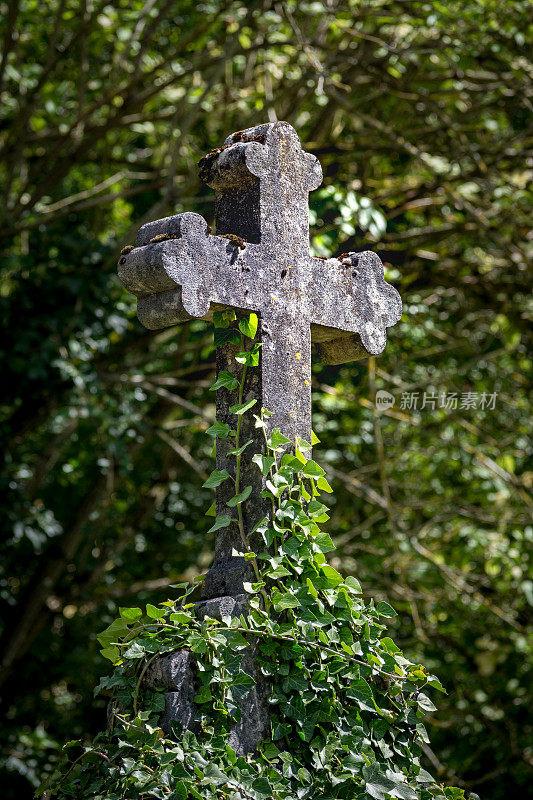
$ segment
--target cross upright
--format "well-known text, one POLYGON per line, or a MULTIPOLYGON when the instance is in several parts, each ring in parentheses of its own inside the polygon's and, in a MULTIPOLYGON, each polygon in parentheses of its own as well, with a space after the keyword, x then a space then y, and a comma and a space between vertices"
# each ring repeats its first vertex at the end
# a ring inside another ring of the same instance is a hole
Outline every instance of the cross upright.
MULTIPOLYGON (((215 311, 230 308, 239 313, 256 312, 260 319, 258 336, 262 346, 259 370, 250 370, 244 396, 257 398, 261 406, 271 411, 270 429, 278 427, 293 441, 296 436, 311 441, 311 342, 326 363, 338 364, 381 353, 386 344, 386 328, 395 324, 401 317, 401 302, 398 292, 384 280, 383 264, 373 252, 348 253, 338 258, 321 259, 310 255, 308 194, 322 183, 322 170, 316 157, 302 150, 296 131, 286 121, 260 125, 228 136, 223 147, 212 151, 200 161, 200 177, 215 190, 215 236, 202 216, 194 213, 183 213, 145 224, 138 232, 135 248, 119 259, 119 275, 124 286, 138 297, 138 318, 148 329, 159 329, 196 318, 211 320, 215 311)), ((213 565, 207 577, 203 596, 210 598, 242 593, 243 563, 231 553, 240 546, 232 527, 218 532, 213 565)), ((217 420, 235 425, 228 408, 238 400, 227 389, 217 392, 217 420)), ((217 370, 236 372, 232 345, 222 345, 217 351, 217 370)), ((242 508, 249 531, 257 519, 258 492, 253 492, 242 508)), ((217 441, 217 468, 233 469, 226 455, 232 443, 217 441)), ((257 470, 244 455, 240 466, 246 483, 257 486, 257 470)), ((223 512, 229 491, 224 484, 217 490, 217 513, 223 512)), ((254 440, 249 457, 263 445, 252 426, 242 434, 254 440)))

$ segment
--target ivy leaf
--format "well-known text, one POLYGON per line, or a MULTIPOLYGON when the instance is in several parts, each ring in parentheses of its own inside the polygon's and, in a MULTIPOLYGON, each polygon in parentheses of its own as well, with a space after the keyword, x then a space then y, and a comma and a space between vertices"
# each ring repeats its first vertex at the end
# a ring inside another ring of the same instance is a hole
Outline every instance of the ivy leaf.
POLYGON ((210 387, 209 391, 215 391, 221 388, 226 388, 231 391, 235 389, 239 386, 239 382, 229 371, 222 370, 219 374, 214 384, 210 387))
POLYGON ((360 583, 355 577, 351 576, 347 576, 344 582, 351 589, 357 594, 361 594, 362 588, 360 583))
POLYGON ((146 609, 146 613, 150 618, 155 619, 159 619, 163 618, 166 612, 162 609, 156 607, 150 604, 147 604, 146 609))
POLYGON ((376 610, 380 616, 392 618, 398 615, 393 608, 387 603, 381 600, 376 606, 376 610))
POLYGON ((219 486, 226 480, 230 477, 229 473, 225 470, 218 470, 214 469, 211 473, 207 480, 202 484, 203 488, 215 488, 219 486))
POLYGON ((436 707, 429 698, 428 696, 423 693, 419 693, 416 699, 419 708, 427 712, 435 711, 436 707))
POLYGON ((175 800, 187 800, 189 795, 188 790, 185 784, 182 780, 178 780, 177 782, 173 783, 173 795, 175 795, 175 800))
POLYGON ((307 512, 310 517, 321 517, 329 511, 328 507, 316 500, 312 500, 307 507, 307 512))
POLYGON ((292 473, 300 471, 302 467, 302 463, 299 459, 292 455, 287 453, 282 456, 281 463, 281 467, 288 469, 292 473))
POLYGON ((320 439, 317 436, 313 430, 311 432, 311 445, 314 445, 320 443, 320 439))
POLYGON ((291 440, 282 434, 279 428, 275 428, 272 432, 270 437, 268 440, 268 445, 271 449, 275 450, 281 447, 284 447, 291 444, 291 440))
POLYGON ((322 553, 332 552, 335 548, 335 547, 331 538, 327 533, 323 532, 314 537, 314 542, 319 548, 322 553))
POLYGON ((301 605, 299 600, 293 595, 289 593, 282 593, 278 590, 275 590, 272 595, 272 599, 275 610, 279 612, 283 611, 289 608, 295 608, 301 605))
POLYGON ((277 746, 272 742, 266 741, 262 746, 262 751, 265 757, 269 760, 273 759, 280 755, 280 752, 277 746))
POLYGON ((124 619, 116 619, 103 631, 96 636, 103 649, 115 644, 119 639, 128 635, 129 631, 128 622, 124 619))
POLYGON ((206 430, 206 433, 211 436, 223 439, 227 438, 231 430, 231 428, 227 423, 223 423, 217 420, 215 423, 206 430))
POLYGON ((236 330, 232 328, 228 328, 225 330, 219 328, 215 328, 214 333, 214 346, 217 347, 227 343, 238 345, 240 344, 240 335, 236 330))
POLYGON ((236 414, 236 415, 240 416, 256 404, 257 400, 255 398, 244 403, 232 405, 229 409, 230 413, 236 414))
POLYGON ((240 320, 238 325, 239 329, 243 335, 251 339, 254 339, 257 331, 258 323, 258 318, 255 313, 251 313, 248 317, 240 320))
POLYGON ((332 493, 334 491, 325 477, 321 476, 322 477, 319 477, 317 481, 317 488, 328 493, 332 493))
POLYGON ((244 444, 238 448, 228 451, 227 455, 233 455, 237 456, 242 454, 244 451, 253 441, 254 440, 250 439, 244 444))
POLYGON ((327 580, 328 585, 333 588, 343 582, 343 578, 334 568, 327 564, 326 564, 321 567, 321 571, 327 580))
POLYGON ((204 769, 204 778, 201 784, 208 784, 217 786, 228 782, 229 778, 213 763, 208 763, 204 769))
POLYGON ((363 709, 374 711, 373 698, 372 690, 366 680, 362 678, 358 679, 358 680, 351 682, 347 691, 347 696, 357 700, 363 709))
POLYGON ((124 654, 125 657, 129 659, 137 659, 145 657, 146 652, 145 648, 138 642, 134 641, 124 654))
POLYGON ((267 456, 259 454, 253 455, 252 461, 258 465, 263 475, 266 476, 269 472, 271 468, 275 463, 275 458, 271 456, 267 456))
MULTIPOLYGON (((416 777, 416 782, 427 783, 434 783, 434 778, 429 772, 422 768, 420 768, 418 773, 416 777)), ((475 797, 470 793, 469 797, 471 798, 475 797)))
POLYGON ((132 608, 119 608, 119 612, 122 618, 126 620, 132 620, 130 621, 138 620, 142 616, 142 612, 140 608, 134 607, 132 608))
POLYGON ((427 684, 433 688, 445 694, 446 694, 446 690, 436 676, 430 674, 427 679, 427 684))
POLYGON ((253 790, 259 798, 268 798, 272 797, 272 788, 266 777, 260 777, 255 779, 251 785, 253 790))
POLYGON ((259 351, 262 343, 255 343, 252 348, 248 351, 244 351, 240 352, 235 355, 235 360, 239 363, 250 367, 254 367, 258 366, 259 362, 259 351))
POLYGON ((292 574, 287 568, 282 565, 280 565, 275 568, 271 569, 266 572, 266 576, 272 579, 275 579, 288 576, 292 574))
POLYGON ((313 460, 308 460, 303 469, 303 476, 311 478, 319 478, 325 475, 325 470, 321 467, 313 460))
POLYGON ((249 485, 240 493, 236 495, 227 501, 226 505, 230 507, 234 507, 245 501, 249 496, 253 488, 249 485))
POLYGON ((228 515, 218 515, 215 519, 213 526, 206 533, 211 533, 223 528, 227 527, 232 523, 232 518, 228 515))
POLYGON ((213 502, 206 512, 205 516, 215 517, 216 515, 216 504, 217 503, 213 502))
POLYGON ((283 691, 288 692, 295 690, 299 692, 305 692, 309 687, 308 682, 303 675, 296 672, 293 672, 284 680, 282 685, 283 691))
POLYGON ((192 615, 182 611, 181 611, 170 614, 170 620, 173 621, 178 622, 182 624, 187 624, 191 622, 194 618, 192 615))
POLYGON ((213 313, 213 324, 215 328, 222 329, 227 329, 232 321, 236 320, 236 315, 234 309, 227 309, 221 312, 217 311, 213 313))
POLYGON ((116 646, 107 647, 100 650, 100 654, 105 658, 111 661, 115 665, 120 661, 121 657, 119 648, 116 646))

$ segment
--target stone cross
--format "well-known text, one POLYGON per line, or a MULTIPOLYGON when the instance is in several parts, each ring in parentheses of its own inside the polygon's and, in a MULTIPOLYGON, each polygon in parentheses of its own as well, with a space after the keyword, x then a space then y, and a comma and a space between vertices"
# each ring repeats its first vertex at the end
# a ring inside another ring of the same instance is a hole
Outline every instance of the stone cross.
MULTIPOLYGON (((349 253, 328 260, 311 256, 309 249, 308 193, 319 186, 323 177, 317 158, 303 151, 296 132, 287 122, 275 122, 235 133, 200 161, 200 177, 215 190, 215 236, 201 215, 187 212, 146 224, 139 230, 135 248, 125 248, 119 262, 119 275, 123 285, 138 297, 138 319, 149 329, 160 329, 197 318, 211 320, 214 312, 233 308, 237 315, 253 312, 259 315, 260 368, 247 371, 243 399, 258 399, 257 408, 267 408, 273 415, 267 420, 271 430, 278 427, 293 442, 297 436, 311 442, 311 343, 325 363, 338 364, 383 352, 387 329, 401 318, 401 300, 396 290, 385 282, 382 263, 373 252, 349 253)), ((217 532, 214 562, 205 579, 202 600, 196 614, 217 617, 246 613, 244 581, 253 579, 250 565, 239 555, 243 546, 235 524, 217 532)), ((166 689, 166 709, 160 724, 167 730, 172 720, 187 728, 194 727, 194 665, 191 653, 184 651, 158 658, 144 677, 149 686, 166 689)), ((239 753, 250 752, 268 734, 267 687, 255 668, 253 647, 249 648, 242 667, 255 677, 256 687, 241 701, 241 720, 232 730, 228 743, 239 753)), ((252 414, 245 414, 241 428, 242 442, 253 441, 241 457, 241 487, 252 486, 252 492, 242 506, 244 529, 249 533, 264 514, 261 497, 262 477, 251 457, 264 448, 263 432, 255 428, 252 414)), ((229 410, 237 401, 236 391, 222 389, 217 392, 217 420, 235 427, 236 418, 229 410)), ((217 373, 226 370, 240 377, 233 344, 217 347, 217 373)), ((235 440, 217 439, 217 467, 235 475, 235 458, 226 456, 235 440)), ((217 514, 228 513, 227 503, 235 488, 229 480, 216 489, 217 514)), ((260 541, 251 540, 251 548, 265 550, 260 541)))
MULTIPOLYGON (((311 346, 313 342, 321 359, 333 365, 381 353, 386 343, 386 328, 400 320, 402 306, 398 292, 384 280, 383 266, 377 255, 369 251, 325 259, 310 255, 308 193, 320 185, 323 175, 317 157, 303 151, 296 131, 286 121, 261 125, 230 135, 222 146, 200 160, 200 177, 215 190, 215 236, 202 216, 187 212, 145 224, 138 233, 135 247, 119 259, 119 276, 125 287, 137 296, 138 318, 147 329, 159 329, 198 318, 211 321, 214 311, 232 308, 238 313, 256 312, 260 319, 261 360, 259 370, 250 370, 245 396, 258 398, 258 406, 273 412, 269 428, 279 427, 292 441, 296 436, 311 441, 311 346)), ((233 525, 217 534, 214 563, 206 578, 204 597, 216 597, 240 594, 245 570, 242 560, 231 555, 240 545, 233 525)), ((241 461, 242 484, 258 488, 258 470, 248 459, 264 445, 252 425, 241 433, 254 441, 241 461)), ((228 408, 237 401, 235 394, 223 389, 217 393, 217 419, 234 427, 235 419, 228 408)), ((218 347, 217 370, 237 371, 232 346, 218 347)), ((257 520, 259 492, 253 491, 243 509, 246 528, 251 529, 257 520)), ((217 441, 217 469, 233 469, 225 455, 233 442, 217 441)), ((230 489, 229 480, 217 490, 217 513, 223 513, 230 489)))

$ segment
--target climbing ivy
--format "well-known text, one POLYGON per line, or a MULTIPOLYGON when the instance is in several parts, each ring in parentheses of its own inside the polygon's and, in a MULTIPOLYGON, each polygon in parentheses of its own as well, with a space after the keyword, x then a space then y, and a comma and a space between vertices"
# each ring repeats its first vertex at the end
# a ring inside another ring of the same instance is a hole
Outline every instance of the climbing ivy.
POLYGON ((428 741, 422 718, 435 708, 427 690, 445 691, 436 676, 405 658, 387 633, 384 621, 396 615, 389 603, 368 600, 354 576, 345 578, 327 562, 326 554, 334 549, 331 537, 319 527, 330 518, 322 496, 332 491, 319 464, 305 455, 319 439, 290 441, 279 429, 268 430, 270 412, 242 399, 246 372, 258 364, 259 345, 244 346, 246 338, 254 340, 257 328, 256 315, 238 321, 233 313, 215 315, 215 340, 241 344, 235 360, 243 366, 238 375, 221 371, 212 390, 238 389, 238 403, 232 407, 236 427, 218 422, 207 431, 212 438, 234 437, 235 478, 226 470, 214 470, 203 486, 212 487, 234 480, 235 495, 229 500, 227 513, 216 516, 211 531, 236 524, 241 536, 240 555, 252 563, 255 580, 246 584, 247 614, 199 619, 195 614, 197 582, 177 584, 178 598, 144 608, 120 608, 120 615, 99 637, 103 656, 114 664, 114 673, 101 679, 96 691, 112 695, 109 729, 86 748, 76 741, 65 745, 62 765, 37 794, 43 797, 118 800, 125 798, 264 800, 360 798, 417 800, 465 798, 462 789, 440 786, 420 764, 423 743, 428 741), (159 655, 185 649, 197 656, 196 731, 182 731, 176 722, 170 735, 165 735, 158 722, 165 705, 164 692, 148 690, 142 682, 148 668, 159 655), (238 755, 228 744, 230 731, 240 717, 239 704, 255 684, 244 659, 251 646, 259 673, 268 681, 271 734, 250 756, 238 755), (264 451, 252 457, 264 478, 263 496, 271 506, 268 516, 258 519, 252 531, 245 531, 241 509, 252 488, 240 486, 240 458, 249 443, 240 442, 243 415, 253 413, 256 427, 264 431, 264 451), (250 536, 262 536, 265 550, 257 554, 250 548, 250 536))

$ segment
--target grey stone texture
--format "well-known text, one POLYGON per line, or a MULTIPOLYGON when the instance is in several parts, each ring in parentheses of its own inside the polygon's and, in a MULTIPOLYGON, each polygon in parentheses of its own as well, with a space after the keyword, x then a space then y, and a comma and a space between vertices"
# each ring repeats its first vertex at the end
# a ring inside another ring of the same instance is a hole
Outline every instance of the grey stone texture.
POLYGON ((196 732, 200 729, 195 720, 194 698, 196 694, 196 686, 194 666, 194 658, 190 652, 184 650, 167 654, 156 659, 147 669, 143 682, 145 687, 149 689, 166 689, 165 696, 165 710, 160 719, 160 723, 163 730, 167 735, 171 733, 171 722, 177 722, 184 730, 188 729, 196 732))
MULTIPOLYGON (((148 223, 139 230, 135 247, 121 256, 118 267, 119 277, 126 288, 137 296, 138 318, 148 329, 159 329, 198 318, 211 321, 214 311, 232 308, 239 314, 253 312, 259 315, 260 367, 247 373, 244 399, 258 398, 257 407, 273 411, 268 427, 278 427, 293 440, 297 435, 311 441, 311 365, 312 343, 326 364, 339 364, 381 353, 386 345, 386 330, 400 319, 402 308, 398 292, 384 280, 383 264, 373 252, 347 253, 339 258, 320 259, 310 256, 308 194, 322 183, 322 170, 316 157, 302 150, 296 131, 287 122, 275 122, 237 132, 200 161, 200 176, 215 192, 215 235, 201 215, 187 212, 148 223)), ((237 554, 244 550, 236 524, 217 533, 214 562, 207 575, 198 614, 214 617, 242 613, 246 606, 243 583, 251 578, 249 565, 237 554)), ((175 654, 152 672, 162 681, 173 674, 172 682, 159 684, 169 688, 164 723, 176 718, 186 727, 191 726, 194 670, 188 654, 175 654)), ((254 428, 252 415, 244 415, 241 441, 254 440, 241 459, 241 487, 251 485, 254 489, 242 509, 246 532, 266 513, 260 497, 262 478, 250 457, 264 448, 262 432, 254 428)), ((242 709, 242 720, 232 733, 231 742, 238 752, 250 752, 267 731, 266 688, 260 679, 242 709)), ((228 411, 238 395, 225 389, 217 392, 217 419, 234 427, 236 418, 228 411)), ((239 374, 232 344, 217 348, 217 369, 239 374)), ((217 441, 217 468, 234 473, 236 459, 226 457, 235 440, 217 441)), ((216 490, 217 513, 228 513, 226 502, 233 492, 228 480, 216 490)), ((244 667, 256 677, 252 645, 244 667)))

